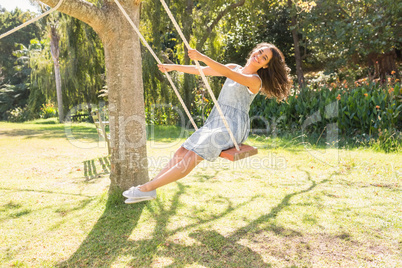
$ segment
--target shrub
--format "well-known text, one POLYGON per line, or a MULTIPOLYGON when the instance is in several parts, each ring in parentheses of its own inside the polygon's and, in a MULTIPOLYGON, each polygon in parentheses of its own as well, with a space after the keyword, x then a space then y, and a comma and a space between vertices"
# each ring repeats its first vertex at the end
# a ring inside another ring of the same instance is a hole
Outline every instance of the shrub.
POLYGON ((6 114, 7 120, 11 122, 23 122, 29 119, 29 111, 26 105, 24 108, 18 107, 15 108, 7 111, 6 114))
POLYGON ((54 105, 54 104, 49 102, 47 103, 42 105, 41 111, 40 113, 40 117, 45 119, 48 118, 57 116, 57 110, 54 105))
POLYGON ((328 86, 324 86, 318 89, 310 88, 301 95, 296 94, 289 96, 286 102, 278 103, 274 100, 267 100, 262 96, 257 96, 250 109, 250 118, 260 117, 264 120, 252 120, 252 128, 265 128, 264 121, 269 123, 271 129, 274 122, 279 134, 285 131, 291 132, 300 131, 307 133, 320 135, 329 123, 336 123, 340 134, 348 137, 365 134, 373 139, 376 137, 385 151, 392 151, 395 146, 401 139, 400 134, 392 134, 402 130, 402 105, 400 99, 402 94, 400 84, 401 83, 391 84, 385 87, 375 83, 364 83, 353 89, 349 89, 346 82, 332 83, 328 86), (388 130, 385 135, 381 130, 388 130))

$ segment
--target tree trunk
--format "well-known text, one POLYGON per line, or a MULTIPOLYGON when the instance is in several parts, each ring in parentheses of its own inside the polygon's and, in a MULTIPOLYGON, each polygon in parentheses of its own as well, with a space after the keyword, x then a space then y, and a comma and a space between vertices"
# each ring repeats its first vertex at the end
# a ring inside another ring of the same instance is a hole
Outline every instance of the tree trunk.
POLYGON ((369 66, 374 66, 374 73, 372 77, 371 76, 372 79, 378 77, 379 77, 382 84, 386 84, 387 82, 386 77, 387 75, 391 75, 393 71, 395 72, 395 76, 399 79, 400 78, 397 66, 396 65, 396 61, 397 57, 395 49, 389 52, 380 54, 378 53, 370 53, 368 56, 369 62, 369 66))
MULTIPOLYGON (((302 58, 300 50, 299 39, 297 28, 298 28, 297 23, 297 19, 296 14, 292 14, 290 11, 291 15, 291 31, 294 43, 295 56, 296 66, 296 72, 298 80, 300 90, 301 94, 305 86, 305 81, 302 66, 302 58)), ((291 11, 293 4, 292 0, 288 0, 288 7, 291 11)))
MULTIPOLYGON (((148 166, 146 148, 146 135, 141 56, 139 38, 128 23, 125 18, 121 16, 117 6, 113 6, 108 14, 111 31, 105 35, 101 33, 101 38, 103 42, 105 51, 105 58, 107 77, 109 108, 109 118, 111 149, 111 184, 110 191, 119 190, 124 190, 134 185, 142 184, 149 181, 148 172, 148 166)), ((138 27, 139 23, 139 5, 131 5, 127 4, 126 10, 138 27)))
POLYGON ((63 103, 62 97, 61 78, 60 72, 59 57, 59 43, 60 37, 58 33, 57 32, 57 28, 55 25, 51 25, 50 28, 51 34, 50 32, 51 40, 51 54, 54 64, 55 75, 56 87, 56 92, 58 108, 59 117, 59 121, 61 124, 64 120, 63 103))
POLYGON ((60 123, 64 122, 64 117, 63 106, 61 82, 60 68, 59 63, 55 61, 54 64, 55 73, 56 85, 57 100, 58 106, 59 121, 60 123))
MULTIPOLYGON (((105 1, 101 9, 84 0, 66 0, 58 10, 85 22, 91 26, 99 35, 104 46, 109 104, 109 114, 111 157, 111 172, 110 176, 111 182, 109 193, 120 192, 134 185, 142 184, 149 181, 146 147, 146 137, 144 103, 142 76, 142 65, 139 38, 113 1, 105 1)), ((139 25, 140 0, 120 0, 121 4, 137 26, 139 25)), ((58 0, 40 0, 53 7, 57 4, 58 0)))

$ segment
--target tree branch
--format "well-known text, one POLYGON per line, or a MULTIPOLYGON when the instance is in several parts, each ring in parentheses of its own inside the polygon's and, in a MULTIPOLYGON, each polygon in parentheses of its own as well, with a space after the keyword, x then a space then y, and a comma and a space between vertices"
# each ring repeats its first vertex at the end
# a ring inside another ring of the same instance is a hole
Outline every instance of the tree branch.
POLYGON ((239 1, 228 6, 222 11, 220 12, 207 29, 201 40, 197 45, 197 50, 199 50, 201 49, 211 33, 213 29, 224 16, 232 9, 234 9, 240 6, 243 6, 245 2, 245 0, 239 0, 239 1))
MULTIPOLYGON (((105 19, 105 15, 103 11, 99 8, 95 6, 95 5, 84 0, 64 0, 61 6, 59 7, 58 11, 66 14, 76 18, 86 23, 91 26, 94 30, 98 32, 98 31, 102 26, 102 20, 105 19)), ((41 0, 39 1, 51 7, 58 5, 59 0, 41 0)))

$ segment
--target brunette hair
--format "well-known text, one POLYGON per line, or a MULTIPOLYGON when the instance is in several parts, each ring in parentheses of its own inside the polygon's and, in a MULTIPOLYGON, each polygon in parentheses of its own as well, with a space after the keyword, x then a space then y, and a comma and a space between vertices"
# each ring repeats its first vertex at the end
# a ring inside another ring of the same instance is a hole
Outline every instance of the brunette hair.
POLYGON ((272 52, 272 57, 268 64, 268 68, 260 68, 257 72, 262 81, 261 93, 269 98, 274 97, 279 101, 286 99, 290 92, 291 82, 288 75, 291 69, 286 65, 283 53, 274 45, 269 43, 260 43, 249 54, 248 58, 250 58, 251 54, 258 50, 262 48, 268 47, 272 52))

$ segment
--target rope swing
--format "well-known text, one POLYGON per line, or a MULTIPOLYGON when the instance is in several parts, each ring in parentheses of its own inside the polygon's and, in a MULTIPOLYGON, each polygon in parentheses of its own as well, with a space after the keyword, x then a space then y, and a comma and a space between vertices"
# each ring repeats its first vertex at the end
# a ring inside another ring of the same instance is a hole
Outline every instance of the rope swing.
MULTIPOLYGON (((143 43, 147 48, 150 52, 158 64, 163 64, 162 63, 156 55, 155 53, 138 29, 127 13, 121 5, 119 1, 118 0, 114 0, 117 5, 123 14, 137 34, 140 38, 143 43)), ((195 130, 199 130, 193 119, 184 102, 179 93, 170 76, 166 71, 166 76, 168 80, 175 92, 181 103, 195 130)))
MULTIPOLYGON (((222 151, 220 155, 222 157, 233 161, 241 159, 258 153, 257 148, 243 144, 239 147, 238 143, 237 143, 217 100, 203 71, 198 61, 194 60, 196 66, 208 91, 221 118, 227 130, 234 145, 234 148, 222 151)), ((114 0, 114 1, 143 43, 150 52, 159 65, 162 63, 157 56, 138 29, 120 3, 119 0, 114 0)), ((33 23, 55 11, 61 6, 64 0, 60 0, 57 5, 44 13, 24 23, 5 33, 0 35, 0 40, 13 33, 33 23)), ((164 0, 160 0, 160 1, 183 41, 189 51, 191 48, 170 10, 164 0)), ((185 104, 171 78, 167 71, 165 74, 168 80, 175 92, 195 130, 199 130, 185 104)))
MULTIPOLYGON (((197 68, 198 69, 203 81, 206 86, 209 93, 223 121, 234 144, 235 148, 239 151, 240 151, 239 145, 237 143, 235 139, 231 130, 230 129, 225 117, 224 116, 220 106, 216 99, 214 94, 207 79, 206 78, 204 72, 203 72, 199 63, 197 60, 194 60, 195 63, 197 68)), ((164 0, 160 0, 160 1, 165 9, 169 17, 173 23, 177 31, 181 37, 188 50, 192 49, 189 44, 185 37, 176 21, 167 5, 166 4, 164 0)))
MULTIPOLYGON (((240 148, 237 143, 224 115, 218 102, 215 97, 215 96, 205 75, 198 61, 194 60, 195 64, 210 95, 218 111, 235 147, 221 152, 220 156, 229 160, 234 161, 242 159, 258 153, 257 148, 250 146, 242 144, 240 148)), ((126 12, 118 0, 114 0, 117 5, 123 14, 149 51, 158 63, 158 64, 162 64, 161 62, 140 32, 126 12)), ((160 1, 168 15, 182 39, 188 50, 192 49, 189 44, 172 14, 170 10, 166 4, 164 0, 160 0, 160 1)), ((195 129, 198 130, 197 126, 196 126, 192 117, 182 99, 178 91, 170 77, 170 76, 166 71, 166 75, 175 92, 187 114, 195 129)))

